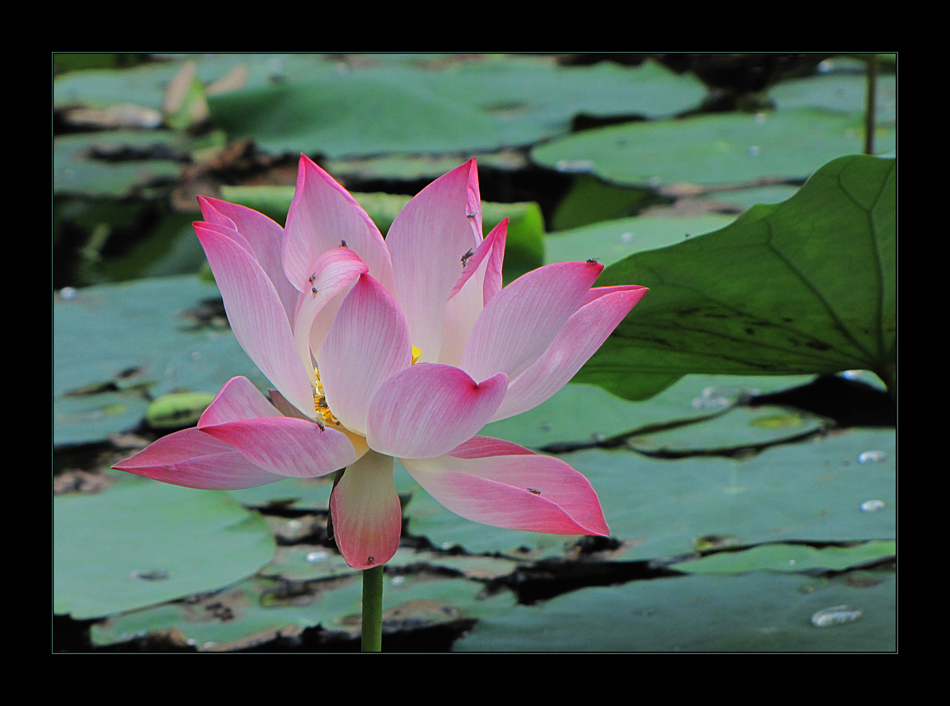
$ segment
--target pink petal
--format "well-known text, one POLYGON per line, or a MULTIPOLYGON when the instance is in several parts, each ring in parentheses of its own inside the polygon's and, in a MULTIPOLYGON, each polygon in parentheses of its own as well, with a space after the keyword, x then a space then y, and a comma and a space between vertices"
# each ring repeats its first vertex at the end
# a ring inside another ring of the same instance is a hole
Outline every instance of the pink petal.
POLYGON ((491 251, 487 258, 483 286, 483 305, 487 305, 492 298, 503 289, 503 267, 508 221, 507 217, 492 230, 486 240, 491 241, 491 251))
POLYGON ((468 168, 468 179, 466 187, 466 216, 477 239, 481 240, 483 236, 483 226, 479 183, 478 181, 477 162, 474 157, 469 161, 458 169, 468 168))
POLYGON ((404 465, 415 480, 440 503, 462 517, 485 524, 512 529, 559 534, 590 534, 608 536, 609 532, 597 495, 584 476, 559 459, 537 455, 519 446, 498 440, 476 437, 449 454, 438 458, 403 460, 404 465))
POLYGON ((222 297, 231 327, 238 341, 244 350, 276 388, 294 405, 306 412, 312 407, 312 390, 308 368, 297 352, 290 323, 283 305, 273 285, 260 265, 238 240, 227 236, 207 224, 197 223, 194 227, 204 249, 222 297))
POLYGON ((598 349, 610 334, 648 290, 644 287, 634 286, 619 286, 591 289, 587 302, 571 317, 545 352, 524 372, 510 383, 506 398, 492 419, 494 421, 516 415, 533 408, 550 398, 566 384, 598 349))
POLYGON ((522 276, 503 289, 486 306, 475 325, 463 353, 460 366, 478 379, 504 371, 512 380, 538 359, 581 305, 604 266, 594 262, 578 263, 568 262, 544 266, 522 276))
POLYGON ((364 569, 384 564, 393 556, 398 548, 402 523, 401 508, 393 479, 393 459, 369 450, 361 459, 347 468, 331 493, 330 506, 335 541, 347 564, 356 569, 364 569))
POLYGON ((471 160, 431 183, 412 199, 396 217, 386 237, 386 244, 391 252, 395 281, 395 296, 406 318, 413 343, 422 350, 421 362, 433 362, 439 360, 443 327, 443 310, 456 281, 463 271, 462 258, 470 251, 475 252, 482 240, 480 226, 471 221, 480 221, 480 207, 472 212, 478 192, 476 164, 471 160))
POLYGON ((298 305, 294 315, 293 329, 298 352, 302 359, 309 360, 312 356, 317 359, 329 329, 343 301, 341 294, 347 291, 360 275, 368 272, 368 266, 349 248, 336 247, 323 253, 312 266, 313 273, 309 281, 310 290, 299 297, 298 305))
POLYGON ((234 421, 267 417, 282 415, 248 379, 242 376, 236 376, 227 382, 199 419, 198 428, 234 421))
POLYGON ((298 292, 285 276, 282 263, 281 250, 284 232, 281 226, 268 217, 247 207, 199 195, 198 199, 205 221, 237 231, 248 244, 252 253, 276 289, 287 312, 289 318, 295 308, 298 292))
POLYGON ((166 483, 197 489, 230 490, 255 487, 282 480, 283 476, 270 473, 251 463, 239 452, 228 444, 212 437, 195 428, 189 428, 160 438, 139 453, 113 466, 115 468, 166 483))
POLYGON ((392 290, 392 266, 388 250, 378 229, 356 200, 326 172, 302 154, 299 164, 296 190, 286 221, 283 255, 283 265, 287 278, 304 294, 310 291, 310 265, 325 251, 339 247, 343 241, 367 264, 370 274, 386 288, 392 290))
MULTIPOLYGON (((503 263, 504 249, 509 218, 504 218, 479 244, 465 260, 461 272, 449 293, 449 298, 454 297, 472 278, 476 278, 480 286, 487 271, 491 272, 492 279, 496 281, 491 285, 501 291, 501 268, 503 263), (485 267, 481 268, 482 263, 487 260, 485 267)), ((480 293, 484 299, 481 303, 483 307, 491 297, 482 290, 480 293)))
POLYGON ((507 378, 503 373, 478 383, 461 369, 441 364, 414 365, 384 382, 371 403, 368 420, 367 441, 371 449, 400 458, 422 458, 444 454, 476 434, 500 405, 507 388, 507 378))
POLYGON ((288 417, 267 417, 263 418, 234 421, 200 427, 200 431, 234 447, 251 463, 269 472, 283 476, 306 478, 322 476, 340 469, 354 462, 356 455, 353 445, 344 433, 330 428, 324 430, 312 421, 288 417))
POLYGON ((369 275, 362 275, 344 300, 322 347, 318 363, 327 403, 330 409, 345 427, 357 433, 365 435, 370 402, 382 382, 411 364, 411 345, 405 321, 391 295, 369 275))
POLYGON ((502 267, 508 219, 504 219, 482 242, 468 261, 450 293, 444 312, 442 341, 438 362, 458 366, 466 343, 477 320, 485 305, 502 287, 502 267))
POLYGON ((494 456, 517 455, 534 455, 535 452, 508 441, 484 436, 475 436, 452 450, 449 455, 455 458, 464 459, 474 459, 494 456))

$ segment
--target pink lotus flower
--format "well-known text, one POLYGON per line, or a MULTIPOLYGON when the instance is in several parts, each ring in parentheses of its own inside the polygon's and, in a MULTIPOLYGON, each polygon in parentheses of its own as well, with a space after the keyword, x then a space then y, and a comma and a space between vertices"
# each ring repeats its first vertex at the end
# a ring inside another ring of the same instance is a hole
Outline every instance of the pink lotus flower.
POLYGON ((538 455, 515 444, 476 435, 485 424, 534 408, 564 386, 647 290, 636 286, 591 288, 603 267, 594 261, 544 265, 502 288, 502 268, 507 220, 484 238, 475 159, 436 180, 411 200, 394 221, 385 239, 351 195, 308 158, 302 156, 295 194, 285 228, 251 209, 210 198, 199 198, 205 220, 194 225, 214 274, 236 339, 274 386, 270 401, 244 377, 231 378, 194 427, 165 436, 115 468, 177 485, 207 489, 249 488, 289 477, 310 478, 346 469, 332 493, 330 507, 337 545, 348 564, 360 570, 387 562, 398 548, 402 514, 393 479, 393 458, 399 458, 412 477, 445 507, 466 518, 494 526, 558 534, 610 534, 597 497, 588 480, 561 460, 538 455))

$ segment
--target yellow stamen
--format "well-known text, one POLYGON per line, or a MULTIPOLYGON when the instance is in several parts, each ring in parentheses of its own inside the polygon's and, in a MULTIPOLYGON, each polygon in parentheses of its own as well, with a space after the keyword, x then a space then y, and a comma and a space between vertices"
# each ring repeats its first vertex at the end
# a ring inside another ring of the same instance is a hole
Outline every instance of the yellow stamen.
POLYGON ((413 344, 411 347, 412 355, 412 365, 415 365, 422 354, 422 350, 413 344))
POLYGON ((318 368, 314 368, 315 378, 313 400, 314 398, 314 405, 317 416, 324 426, 331 425, 339 427, 342 426, 337 418, 332 414, 326 401, 325 395, 318 368))

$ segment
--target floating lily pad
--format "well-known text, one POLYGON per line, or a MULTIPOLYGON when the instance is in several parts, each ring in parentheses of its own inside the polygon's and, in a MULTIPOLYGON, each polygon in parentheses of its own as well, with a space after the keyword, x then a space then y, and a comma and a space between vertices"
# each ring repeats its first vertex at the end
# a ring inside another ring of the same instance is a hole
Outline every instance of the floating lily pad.
MULTIPOLYGON (((854 114, 865 110, 867 98, 867 79, 863 65, 852 67, 843 66, 844 62, 837 60, 829 63, 842 68, 818 75, 784 81, 772 88, 769 94, 780 110, 801 108, 803 107, 854 114)), ((876 120, 883 125, 885 130, 893 129, 893 124, 896 118, 896 74, 880 71, 878 75, 875 93, 876 103, 876 120)))
MULTIPOLYGON (((295 638, 306 628, 319 626, 326 632, 350 639, 358 639, 360 628, 361 583, 357 572, 351 572, 351 576, 323 582, 290 584, 282 580, 256 577, 202 599, 159 606, 114 617, 91 628, 93 644, 108 645, 150 632, 175 630, 182 640, 204 652, 216 652, 250 648, 281 636, 295 638)), ((387 632, 416 629, 462 619, 471 614, 482 587, 480 583, 457 578, 445 578, 435 581, 408 576, 387 576, 383 596, 384 649, 387 632)))
MULTIPOLYGON (((719 184, 751 181, 765 177, 802 180, 812 174, 817 166, 844 155, 861 153, 863 145, 860 117, 805 110, 789 110, 774 113, 705 115, 681 120, 630 123, 587 131, 550 141, 532 149, 532 159, 539 164, 559 171, 591 173, 609 182, 628 185, 654 185, 684 182, 696 184, 719 184)), ((895 149, 896 131, 889 131, 875 142, 879 154, 895 149)))
POLYGON ((757 572, 739 576, 692 576, 633 582, 620 586, 587 588, 553 599, 540 606, 519 606, 502 613, 482 616, 472 631, 453 645, 454 651, 501 652, 549 651, 554 652, 864 652, 896 650, 896 587, 893 575, 866 572, 861 578, 851 575, 831 579, 757 572), (813 614, 839 604, 854 606, 860 615, 850 622, 818 627, 811 622, 813 614))
POLYGON ((252 137, 265 151, 321 153, 330 158, 391 153, 468 153, 529 144, 568 131, 575 114, 644 116, 670 115, 698 104, 706 92, 699 80, 689 75, 680 76, 650 61, 637 69, 605 64, 588 67, 563 68, 538 57, 506 57, 502 60, 486 59, 444 69, 391 64, 329 72, 325 61, 308 80, 286 80, 276 85, 253 87, 209 98, 209 104, 216 123, 235 137, 252 137), (386 120, 379 120, 377 108, 385 112, 386 120))
POLYGON ((89 633, 94 644, 102 646, 130 640, 134 637, 157 631, 175 631, 181 641, 202 652, 218 652, 248 648, 276 639, 280 634, 293 639, 304 629, 324 622, 329 623, 336 617, 350 610, 354 602, 358 603, 360 596, 359 576, 353 575, 348 580, 335 584, 327 591, 314 590, 314 595, 293 595, 279 579, 253 578, 200 599, 162 605, 117 616, 94 626, 89 633))
POLYGON ((544 238, 545 254, 545 263, 580 261, 593 258, 605 266, 613 264, 635 253, 661 248, 676 244, 690 237, 720 229, 735 220, 732 216, 711 214, 697 217, 636 217, 608 220, 594 224, 549 234, 544 238))
POLYGON ((204 411, 214 399, 214 395, 209 393, 193 392, 175 393, 162 396, 150 403, 145 415, 145 421, 152 429, 174 429, 195 425, 204 411))
POLYGON ((266 381, 236 341, 225 320, 217 287, 193 275, 151 279, 77 289, 54 299, 53 315, 54 395, 54 445, 103 442, 109 434, 133 429, 145 416, 146 392, 154 397, 173 392, 216 394, 227 380, 236 375, 245 375, 266 390, 266 381), (121 415, 116 403, 126 406, 121 415))
POLYGON ((141 421, 146 413, 148 402, 139 391, 132 390, 105 390, 95 394, 67 395, 54 399, 54 445, 61 446, 77 445, 106 439, 110 434, 136 427, 141 421))
POLYGON ((896 556, 896 541, 870 541, 848 546, 837 546, 815 547, 803 544, 766 544, 738 551, 721 551, 702 558, 670 564, 672 568, 689 573, 742 573, 761 570, 791 572, 822 570, 843 571, 853 567, 896 556))
POLYGON ((57 496, 54 500, 54 612, 80 619, 110 615, 225 586, 253 574, 273 557, 274 541, 263 520, 242 508, 226 492, 196 491, 151 481, 128 479, 94 495, 77 494, 57 496))
POLYGON ((620 561, 689 554, 697 549, 697 540, 706 537, 731 537, 738 546, 781 540, 821 542, 863 541, 896 537, 896 472, 893 431, 852 430, 831 436, 767 448, 749 459, 698 456, 672 459, 648 458, 624 449, 610 450, 592 449, 561 456, 588 478, 599 494, 612 536, 624 542, 626 548, 615 557, 620 561), (860 463, 861 454, 870 450, 882 452, 881 462, 860 463))
POLYGON ((54 139, 53 170, 53 188, 56 195, 77 194, 94 197, 127 197, 153 186, 170 183, 180 178, 181 166, 172 156, 181 137, 174 133, 157 131, 116 131, 101 133, 66 135, 54 139), (130 149, 157 152, 161 150, 169 153, 169 159, 137 158, 109 159, 108 154, 130 149))
MULTIPOLYGON (((756 434, 759 441, 766 441, 783 430, 752 425, 755 420, 775 412, 767 410, 730 409, 740 397, 780 390, 810 381, 808 376, 775 377, 703 376, 687 376, 652 399, 649 405, 622 399, 598 387, 584 384, 569 384, 544 403, 519 415, 487 425, 481 433, 488 436, 496 436, 533 449, 561 444, 609 438, 641 430, 637 437, 642 441, 648 434, 659 443, 676 444, 681 435, 692 438, 694 448, 718 447, 742 444, 749 434, 756 434), (698 438, 706 424, 717 428, 715 433, 709 433, 702 442, 698 438), (724 415, 721 422, 711 415, 724 415)), ((804 426, 811 426, 814 420, 808 420, 804 426)))
MULTIPOLYGON (((792 379, 688 376, 647 403, 626 402, 592 386, 568 385, 547 402, 524 414, 486 426, 481 434, 505 439, 543 452, 564 442, 587 442, 587 449, 557 455, 588 478, 599 495, 612 536, 625 546, 614 558, 627 561, 688 554, 695 551, 697 538, 728 535, 744 546, 781 539, 826 542, 893 538, 895 531, 896 472, 893 430, 850 430, 823 437, 819 420, 778 408, 728 408, 743 391, 769 391, 768 385, 794 384, 792 379), (596 442, 641 429, 618 448, 598 448, 596 442), (750 450, 743 459, 706 454, 744 446, 750 450), (884 505, 875 511, 861 508, 864 502, 878 500, 884 505), (658 450, 679 452, 668 458, 644 455, 658 450), (756 424, 757 420, 782 418, 784 424, 756 424)), ((411 499, 404 510, 410 534, 426 536, 435 546, 447 548, 457 545, 472 553, 500 551, 533 559, 562 554, 578 538, 504 530, 467 521, 442 508, 424 490, 410 486, 411 499)))

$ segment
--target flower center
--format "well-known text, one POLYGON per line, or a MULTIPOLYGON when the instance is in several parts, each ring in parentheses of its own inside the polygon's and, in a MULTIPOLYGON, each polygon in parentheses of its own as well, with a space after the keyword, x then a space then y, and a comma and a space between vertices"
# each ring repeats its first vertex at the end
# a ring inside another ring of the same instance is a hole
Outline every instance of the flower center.
MULTIPOLYGON (((314 367, 315 378, 313 395, 315 411, 317 415, 318 421, 324 427, 330 425, 337 427, 342 427, 341 423, 332 413, 327 403, 318 367, 314 367)), ((422 350, 416 346, 411 346, 412 356, 412 365, 415 365, 422 354, 422 350)))
POLYGON ((315 374, 314 393, 313 397, 315 409, 318 419, 318 421, 322 422, 322 426, 332 425, 338 427, 342 426, 338 419, 332 414, 326 401, 325 395, 318 367, 313 369, 315 374))

